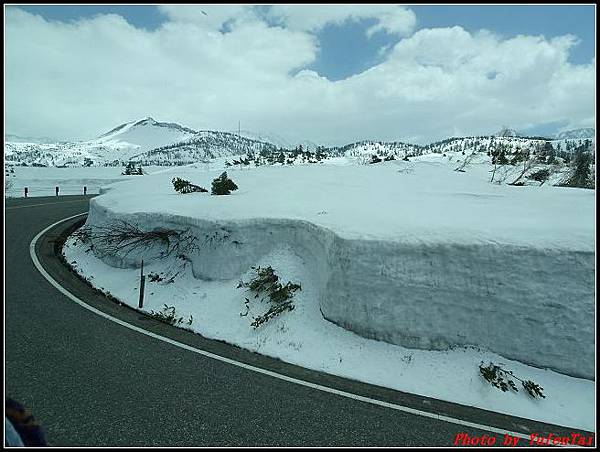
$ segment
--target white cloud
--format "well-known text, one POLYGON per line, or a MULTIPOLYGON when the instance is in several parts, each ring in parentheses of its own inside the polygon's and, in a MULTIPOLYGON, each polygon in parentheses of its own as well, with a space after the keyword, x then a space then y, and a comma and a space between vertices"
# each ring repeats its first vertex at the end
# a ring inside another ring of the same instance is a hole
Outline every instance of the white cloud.
POLYGON ((364 19, 376 19, 377 23, 366 30, 368 36, 380 31, 384 31, 390 34, 397 34, 403 36, 409 35, 413 31, 416 21, 415 14, 410 10, 400 6, 392 5, 273 5, 268 13, 271 19, 280 21, 291 29, 314 32, 329 24, 340 25, 347 21, 356 21, 364 19))
POLYGON ((577 42, 572 35, 551 39, 535 36, 518 36, 507 40, 486 32, 472 34, 459 27, 421 30, 397 42, 381 64, 344 80, 332 82, 316 72, 305 69, 315 59, 319 45, 314 34, 299 26, 272 27, 251 14, 235 21, 237 12, 224 12, 211 26, 177 17, 153 32, 134 28, 119 16, 106 15, 70 24, 50 22, 12 7, 6 9, 5 31, 6 127, 10 133, 80 139, 90 138, 128 120, 151 116, 159 120, 172 121, 194 128, 235 129, 239 119, 244 129, 277 133, 291 140, 307 139, 325 144, 343 144, 357 139, 416 140, 424 142, 445 137, 458 130, 471 134, 490 133, 505 124, 518 129, 537 124, 566 121, 575 126, 588 126, 595 121, 595 61, 588 65, 571 65, 567 55, 577 42), (231 24, 227 33, 218 32, 224 23, 231 24))

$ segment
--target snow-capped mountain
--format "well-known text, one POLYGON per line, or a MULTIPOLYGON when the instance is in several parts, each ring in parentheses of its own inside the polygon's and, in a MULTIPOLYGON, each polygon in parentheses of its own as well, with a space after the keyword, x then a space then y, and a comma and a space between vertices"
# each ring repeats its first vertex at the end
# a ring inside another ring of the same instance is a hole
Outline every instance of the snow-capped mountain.
POLYGON ((120 165, 128 161, 133 156, 155 148, 175 143, 193 136, 197 132, 186 127, 173 123, 158 122, 152 118, 148 117, 143 119, 122 124, 97 138, 87 141, 52 143, 5 142, 5 159, 16 164, 51 166, 63 166, 104 165, 109 164, 120 165))
POLYGON ((554 138, 559 140, 570 139, 595 139, 595 128, 581 128, 579 129, 570 130, 557 133, 554 138))
POLYGON ((135 146, 138 153, 144 152, 148 150, 182 141, 194 135, 196 131, 175 123, 158 122, 150 117, 123 124, 117 127, 93 140, 90 140, 89 143, 109 145, 110 144, 116 144, 127 143, 135 146))
POLYGON ((254 153, 266 152, 270 153, 275 151, 277 147, 273 144, 244 137, 233 133, 213 131, 200 131, 191 137, 179 142, 170 145, 164 146, 133 156, 131 160, 139 164, 146 165, 182 165, 219 157, 226 157, 254 153))

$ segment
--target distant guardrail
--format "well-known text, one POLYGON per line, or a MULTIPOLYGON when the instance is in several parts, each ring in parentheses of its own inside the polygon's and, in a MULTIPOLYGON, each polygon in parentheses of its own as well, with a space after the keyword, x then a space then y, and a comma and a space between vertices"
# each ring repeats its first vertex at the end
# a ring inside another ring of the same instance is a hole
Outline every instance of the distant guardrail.
POLYGON ((18 187, 12 187, 5 190, 5 197, 24 197, 24 198, 40 196, 46 196, 77 195, 98 194, 100 190, 100 186, 90 187, 85 185, 80 187, 66 186, 41 187, 37 186, 33 187, 28 186, 18 187))

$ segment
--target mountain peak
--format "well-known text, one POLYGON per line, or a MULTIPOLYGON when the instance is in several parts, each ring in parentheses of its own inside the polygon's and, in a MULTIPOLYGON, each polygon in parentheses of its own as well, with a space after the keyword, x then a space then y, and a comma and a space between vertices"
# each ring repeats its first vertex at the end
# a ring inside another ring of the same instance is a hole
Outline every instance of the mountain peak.
POLYGON ((500 131, 493 135, 500 137, 517 137, 521 136, 521 134, 515 130, 510 128, 506 126, 503 126, 500 131))
POLYGON ((555 136, 556 139, 593 139, 595 136, 595 128, 580 128, 578 129, 568 130, 557 133, 555 136))
POLYGON ((134 126, 139 125, 144 125, 149 124, 154 125, 159 123, 154 119, 151 117, 149 116, 139 120, 133 124, 134 126))

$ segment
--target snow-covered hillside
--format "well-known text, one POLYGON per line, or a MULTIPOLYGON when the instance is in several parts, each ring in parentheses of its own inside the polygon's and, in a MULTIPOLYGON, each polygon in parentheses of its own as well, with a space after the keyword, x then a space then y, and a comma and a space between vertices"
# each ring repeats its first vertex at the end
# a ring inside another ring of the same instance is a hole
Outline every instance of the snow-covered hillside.
POLYGON ((422 150, 421 146, 400 142, 363 141, 362 141, 339 147, 335 147, 325 148, 324 151, 334 156, 358 157, 368 155, 375 155, 383 157, 391 155, 398 157, 413 156, 422 154, 422 150))
POLYGON ((561 152, 565 152, 570 154, 579 149, 588 152, 593 152, 593 140, 581 138, 546 140, 540 138, 522 137, 516 137, 480 136, 478 137, 456 137, 447 139, 422 146, 421 151, 423 154, 432 153, 444 153, 458 151, 467 153, 476 152, 483 152, 488 153, 503 149, 509 153, 520 151, 535 153, 548 142, 549 142, 557 153, 561 152))
POLYGON ((44 166, 89 166, 120 165, 130 160, 133 156, 154 148, 174 143, 193 136, 195 132, 178 124, 158 122, 151 118, 144 119, 123 124, 93 140, 77 142, 41 143, 5 142, 5 159, 13 165, 44 166))
POLYGON ((102 146, 96 146, 94 147, 80 143, 34 143, 6 142, 4 146, 4 154, 5 164, 20 166, 85 166, 87 161, 93 164, 104 164, 105 160, 103 154, 113 153, 114 149, 102 146))
POLYGON ((276 148, 273 144, 243 137, 233 133, 210 131, 200 131, 191 137, 177 143, 156 148, 150 151, 133 156, 130 160, 143 165, 155 165, 174 166, 194 163, 213 158, 235 156, 249 153, 274 152, 276 148))
POLYGON ((402 158, 406 156, 415 156, 433 153, 443 153, 460 151, 465 153, 478 152, 488 153, 503 149, 510 153, 520 150, 534 153, 546 143, 550 142, 556 152, 572 153, 576 150, 581 150, 592 153, 594 140, 587 138, 564 138, 551 140, 538 138, 515 136, 504 136, 488 135, 490 136, 454 137, 425 145, 418 145, 400 142, 363 141, 338 147, 323 148, 324 152, 334 156, 354 157, 368 155, 375 155, 379 157, 393 156, 402 158))
POLYGON ((554 138, 558 140, 571 139, 595 139, 595 128, 580 128, 582 129, 577 129, 565 131, 560 133, 556 134, 554 138))

